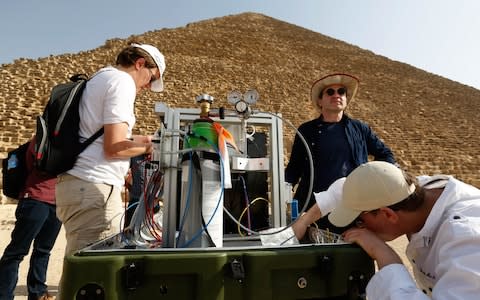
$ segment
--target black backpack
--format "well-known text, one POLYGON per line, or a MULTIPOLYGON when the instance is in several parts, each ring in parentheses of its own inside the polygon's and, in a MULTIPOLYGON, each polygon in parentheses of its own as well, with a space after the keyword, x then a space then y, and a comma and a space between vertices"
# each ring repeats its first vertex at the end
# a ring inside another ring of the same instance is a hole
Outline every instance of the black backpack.
POLYGON ((82 94, 88 80, 88 77, 84 74, 80 74, 70 77, 71 82, 60 84, 53 87, 49 100, 44 110, 43 115, 37 117, 36 141, 35 152, 36 153, 35 164, 36 168, 48 174, 57 175, 67 171, 73 168, 79 154, 83 151, 96 139, 103 134, 103 127, 99 129, 96 133, 83 142, 80 142, 79 129, 79 105, 82 94))
POLYGON ((11 198, 18 200, 20 192, 22 191, 25 185, 28 175, 26 160, 27 151, 30 143, 29 141, 12 150, 8 152, 7 156, 2 162, 2 190, 4 195, 11 198))

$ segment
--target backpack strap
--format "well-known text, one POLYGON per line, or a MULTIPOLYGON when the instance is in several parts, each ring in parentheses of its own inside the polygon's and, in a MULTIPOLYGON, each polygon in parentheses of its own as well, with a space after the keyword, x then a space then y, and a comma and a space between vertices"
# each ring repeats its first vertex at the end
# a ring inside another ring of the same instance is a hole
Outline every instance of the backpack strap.
POLYGON ((99 130, 86 140, 82 143, 81 142, 80 153, 84 151, 88 146, 104 133, 104 127, 102 126, 99 130))
POLYGON ((81 73, 77 74, 74 74, 74 75, 70 77, 70 80, 74 82, 82 80, 89 80, 89 79, 88 75, 84 74, 85 73, 81 73))
MULTIPOLYGON (((83 152, 89 145, 104 133, 104 127, 102 126, 99 130, 81 144, 80 151, 79 153, 83 152)), ((90 78, 87 75, 83 73, 79 73, 74 75, 70 77, 70 80, 74 82, 82 80, 86 80, 87 82, 90 78)), ((93 74, 92 79, 93 77, 98 74, 93 74)))

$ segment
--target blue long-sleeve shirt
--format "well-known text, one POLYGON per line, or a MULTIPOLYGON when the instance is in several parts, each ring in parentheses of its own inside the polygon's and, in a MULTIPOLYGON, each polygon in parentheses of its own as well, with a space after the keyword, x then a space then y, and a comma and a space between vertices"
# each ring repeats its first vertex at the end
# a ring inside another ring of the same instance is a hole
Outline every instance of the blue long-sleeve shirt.
MULTIPOLYGON (((303 123, 298 129, 305 139, 311 151, 314 167, 314 177, 313 192, 319 192, 325 190, 337 179, 346 176, 359 165, 368 161, 370 155, 376 160, 385 161, 396 164, 392 151, 384 144, 367 124, 363 122, 344 115, 340 121, 336 123, 323 122, 322 117, 303 123)), ((304 145, 299 136, 296 135, 292 149, 290 160, 285 171, 285 179, 293 185, 299 184, 294 197, 299 201, 299 207, 303 207, 309 188, 310 174, 308 156, 304 145)), ((310 201, 310 207, 315 201, 310 201)))

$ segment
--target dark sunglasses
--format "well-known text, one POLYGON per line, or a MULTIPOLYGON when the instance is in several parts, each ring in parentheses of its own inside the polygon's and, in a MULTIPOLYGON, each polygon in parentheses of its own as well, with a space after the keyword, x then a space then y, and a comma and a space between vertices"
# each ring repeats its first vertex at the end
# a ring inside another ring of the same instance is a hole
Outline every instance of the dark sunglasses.
POLYGON ((337 94, 341 96, 345 95, 347 91, 346 88, 342 87, 336 90, 332 88, 325 89, 327 90, 325 91, 328 96, 333 96, 337 91, 337 94))

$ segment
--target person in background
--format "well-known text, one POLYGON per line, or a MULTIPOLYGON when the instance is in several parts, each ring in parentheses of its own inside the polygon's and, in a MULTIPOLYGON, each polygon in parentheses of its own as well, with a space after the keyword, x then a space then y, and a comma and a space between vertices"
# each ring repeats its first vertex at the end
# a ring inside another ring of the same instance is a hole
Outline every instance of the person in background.
MULTIPOLYGON (((301 124, 298 130, 306 140, 313 159, 313 193, 324 191, 336 180, 346 176, 359 165, 368 161, 370 154, 374 160, 386 161, 392 164, 396 163, 392 152, 373 131, 367 124, 359 120, 351 118, 345 113, 346 108, 353 100, 358 90, 359 80, 352 75, 337 73, 322 77, 311 86, 311 100, 313 105, 319 113, 319 117, 301 124)), ((293 188, 298 184, 295 191, 294 199, 298 200, 298 210, 302 209, 307 201, 309 202, 306 208, 312 207, 314 195, 312 192, 311 198, 307 199, 310 183, 310 167, 306 147, 297 133, 294 140, 289 161, 285 171, 285 181, 291 184, 293 188)), ((321 221, 322 226, 330 227, 326 219, 321 221)))
POLYGON ((36 170, 33 165, 35 152, 34 151, 35 141, 31 140, 28 147, 26 161, 28 176, 15 212, 16 219, 15 226, 11 234, 11 241, 5 249, 0 262, 0 300, 9 300, 14 299, 14 293, 18 280, 19 265, 28 253, 33 241, 33 246, 27 278, 28 300, 51 300, 56 298, 48 293, 46 282, 46 275, 51 251, 61 228, 61 223, 58 219, 55 212, 55 189, 56 177, 43 174, 36 170))
POLYGON ((317 205, 313 207, 292 226, 297 237, 302 237, 309 223, 334 208, 327 218, 335 225, 341 227, 353 223, 357 225, 343 233, 344 241, 356 243, 366 251, 377 263, 378 271, 367 284, 367 299, 454 299, 471 300, 478 299, 480 292, 480 190, 451 176, 442 175, 414 177, 391 164, 383 162, 369 162, 358 167, 353 172, 330 188, 317 196, 317 205), (412 278, 399 256, 386 242, 395 239, 405 234, 409 241, 406 251, 406 255, 412 265, 415 278, 412 278))
POLYGON ((120 232, 123 212, 121 190, 124 185, 131 157, 151 153, 153 148, 150 136, 132 135, 132 130, 135 124, 134 106, 136 95, 145 88, 160 93, 163 89, 163 76, 165 69, 165 58, 156 47, 147 44, 131 43, 118 54, 115 66, 109 66, 101 69, 89 79, 83 92, 79 109, 80 117, 80 136, 90 136, 104 126, 104 135, 97 139, 80 154, 73 168, 65 173, 60 175, 56 186, 57 212, 58 217, 63 223, 66 233, 66 256, 94 242, 120 232))

